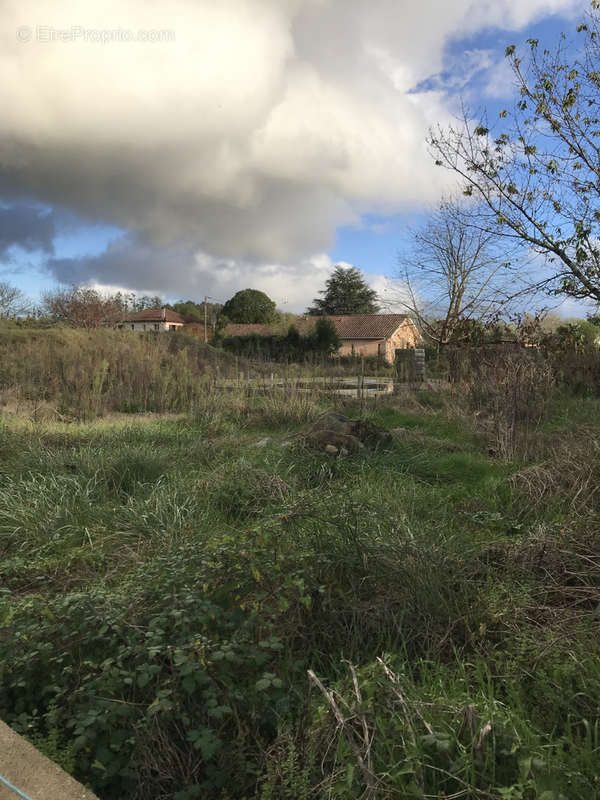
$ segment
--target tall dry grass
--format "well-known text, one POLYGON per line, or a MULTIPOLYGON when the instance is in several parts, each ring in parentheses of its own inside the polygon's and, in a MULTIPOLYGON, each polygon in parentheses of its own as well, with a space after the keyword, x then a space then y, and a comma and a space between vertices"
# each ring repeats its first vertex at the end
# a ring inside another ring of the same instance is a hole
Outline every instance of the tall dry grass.
POLYGON ((58 329, 34 331, 3 331, 0 337, 0 389, 7 409, 45 415, 52 411, 60 415, 93 416, 106 411, 180 411, 189 408, 200 394, 204 393, 217 365, 210 350, 191 341, 182 345, 177 339, 158 336, 133 336, 124 332, 108 330, 87 331, 58 329))
MULTIPOLYGON (((258 413, 275 424, 293 418, 300 422, 310 419, 323 397, 335 405, 339 386, 351 365, 364 383, 364 364, 341 365, 333 360, 320 360, 302 365, 252 361, 216 349, 184 334, 144 334, 104 329, 89 331, 68 329, 24 330, 8 328, 0 331, 0 414, 27 416, 37 421, 88 419, 108 413, 191 413, 209 420, 222 415, 225 411, 237 421, 258 413)), ((351 396, 366 395, 354 378, 348 391, 351 396)))

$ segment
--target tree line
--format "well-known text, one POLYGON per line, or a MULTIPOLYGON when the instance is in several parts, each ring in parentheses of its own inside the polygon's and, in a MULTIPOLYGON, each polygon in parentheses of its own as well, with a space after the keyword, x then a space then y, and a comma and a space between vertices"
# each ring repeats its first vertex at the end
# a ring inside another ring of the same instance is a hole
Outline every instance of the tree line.
POLYGON ((172 304, 168 303, 159 295, 138 295, 134 292, 104 292, 99 289, 83 285, 75 285, 46 292, 42 296, 38 305, 31 302, 22 291, 6 282, 0 282, 0 319, 16 320, 21 326, 46 327, 58 324, 75 328, 91 329, 113 326, 129 312, 137 312, 149 309, 169 308, 177 312, 188 322, 204 323, 205 317, 209 324, 213 325, 221 308, 220 304, 210 303, 200 303, 190 300, 182 300, 172 304))
MULTIPOLYGON (((63 324, 71 327, 91 329, 115 324, 129 312, 137 312, 148 309, 169 308, 181 315, 185 322, 207 324, 213 328, 223 329, 228 323, 251 323, 272 324, 288 322, 286 332, 294 317, 278 311, 275 302, 262 291, 249 288, 237 292, 224 304, 183 300, 170 304, 161 297, 122 292, 108 293, 92 287, 75 285, 44 293, 40 303, 36 308, 19 289, 5 282, 0 282, 0 318, 11 319, 19 318, 22 324, 63 324)), ((376 293, 367 284, 357 268, 336 266, 320 295, 306 313, 317 316, 359 313, 375 313, 379 310, 376 293)))

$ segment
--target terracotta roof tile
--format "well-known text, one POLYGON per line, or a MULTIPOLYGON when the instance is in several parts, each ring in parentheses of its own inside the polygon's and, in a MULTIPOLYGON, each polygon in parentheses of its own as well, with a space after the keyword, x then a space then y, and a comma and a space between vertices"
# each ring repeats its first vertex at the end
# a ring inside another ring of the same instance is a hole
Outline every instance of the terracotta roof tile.
POLYGON ((184 319, 177 313, 169 309, 145 309, 141 311, 129 313, 123 317, 122 322, 159 322, 184 323, 184 319))
POLYGON ((407 315, 397 314, 378 314, 374 315, 346 315, 329 317, 333 322, 339 337, 343 339, 377 339, 390 337, 402 323, 408 319, 407 315))
MULTIPOLYGON (((339 337, 344 340, 349 339, 385 339, 390 337, 397 329, 401 325, 409 319, 408 315, 396 314, 379 314, 375 315, 344 315, 328 317, 333 323, 339 337)), ((231 324, 226 327, 224 332, 225 336, 244 336, 255 334, 266 336, 271 335, 278 329, 271 325, 257 324, 231 324)), ((299 316, 293 323, 301 335, 305 335, 313 329, 319 317, 315 316, 299 316)))

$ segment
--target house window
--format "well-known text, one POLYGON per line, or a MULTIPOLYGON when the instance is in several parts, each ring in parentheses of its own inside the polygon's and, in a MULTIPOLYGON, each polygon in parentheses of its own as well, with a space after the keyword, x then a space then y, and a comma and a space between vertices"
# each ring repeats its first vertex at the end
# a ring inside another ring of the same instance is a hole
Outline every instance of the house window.
POLYGON ((158 323, 154 323, 154 330, 156 331, 160 330, 160 324, 158 323))
POLYGON ((134 330, 135 330, 135 323, 131 324, 131 329, 134 330))
POLYGON ((172 324, 169 325, 169 330, 176 330, 176 325, 172 324))

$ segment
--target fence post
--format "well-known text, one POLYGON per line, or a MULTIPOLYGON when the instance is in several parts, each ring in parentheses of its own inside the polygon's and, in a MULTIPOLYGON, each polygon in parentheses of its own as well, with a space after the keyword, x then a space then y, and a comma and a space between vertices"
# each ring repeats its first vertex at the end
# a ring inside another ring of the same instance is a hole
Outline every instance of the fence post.
POLYGON ((414 351, 414 368, 415 380, 418 382, 423 382, 425 379, 425 352, 424 348, 416 348, 414 351))
POLYGON ((408 349, 396 349, 395 354, 395 364, 396 380, 399 382, 406 382, 410 380, 410 366, 411 354, 408 349))
POLYGON ((395 352, 395 360, 396 382, 423 382, 425 378, 425 352, 424 348, 397 349, 395 352))

